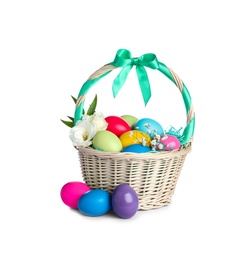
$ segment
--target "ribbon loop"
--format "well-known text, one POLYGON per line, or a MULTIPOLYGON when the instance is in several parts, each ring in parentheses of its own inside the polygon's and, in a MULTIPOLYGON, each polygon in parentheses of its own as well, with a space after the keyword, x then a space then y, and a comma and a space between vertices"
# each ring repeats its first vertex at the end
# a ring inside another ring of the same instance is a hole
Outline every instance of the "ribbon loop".
POLYGON ((132 57, 130 51, 123 49, 121 49, 117 51, 114 61, 113 60, 112 65, 113 65, 117 67, 124 67, 128 65, 132 64, 132 57))
POLYGON ((114 61, 110 64, 115 66, 118 67, 122 67, 122 69, 118 75, 114 80, 112 88, 114 97, 116 97, 117 94, 125 82, 128 75, 132 67, 135 65, 138 78, 141 90, 145 105, 147 104, 151 96, 151 92, 149 80, 147 74, 147 73, 144 67, 147 67, 153 69, 159 69, 159 63, 155 54, 149 53, 143 55, 138 58, 132 58, 130 51, 129 51, 125 49, 121 49, 117 51, 114 61))

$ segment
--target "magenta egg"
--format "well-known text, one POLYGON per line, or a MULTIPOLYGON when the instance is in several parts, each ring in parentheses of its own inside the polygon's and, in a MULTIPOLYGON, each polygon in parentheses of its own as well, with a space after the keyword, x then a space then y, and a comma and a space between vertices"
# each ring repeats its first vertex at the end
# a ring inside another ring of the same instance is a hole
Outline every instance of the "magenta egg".
POLYGON ((133 188, 127 184, 119 184, 114 190, 112 194, 112 208, 113 210, 116 214, 117 215, 122 218, 128 219, 134 216, 138 210, 139 204, 139 202, 137 194, 133 188))
POLYGON ((122 118, 117 116, 109 116, 105 118, 105 119, 108 124, 107 128, 106 130, 111 132, 115 134, 115 135, 119 137, 119 136, 125 132, 130 131, 131 129, 130 125, 122 118))
POLYGON ((75 209, 78 209, 78 201, 81 196, 91 190, 89 186, 82 182, 74 181, 73 182, 69 182, 64 185, 61 189, 60 195, 63 202, 68 206, 75 209))
POLYGON ((181 148, 180 147, 180 141, 177 137, 167 134, 161 136, 159 142, 156 146, 156 150, 162 150, 169 151, 177 149, 181 148))

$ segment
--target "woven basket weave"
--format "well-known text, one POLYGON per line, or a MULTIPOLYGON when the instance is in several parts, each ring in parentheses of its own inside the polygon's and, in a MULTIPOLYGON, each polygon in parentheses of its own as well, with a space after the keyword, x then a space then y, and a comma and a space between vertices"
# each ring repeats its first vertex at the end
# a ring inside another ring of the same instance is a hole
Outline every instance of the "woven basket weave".
MULTIPOLYGON (((89 148, 77 147, 83 180, 91 189, 103 189, 112 193, 116 186, 122 183, 129 184, 137 193, 139 200, 139 210, 148 210, 165 206, 171 203, 172 197, 187 154, 191 151, 193 132, 190 131, 189 141, 182 145, 179 150, 144 153, 139 154, 135 153, 105 152, 89 148)), ((80 92, 76 103, 75 118, 79 118, 86 95, 93 81, 102 77, 117 67, 110 63, 102 67, 89 77, 89 78, 82 88, 80 92), (89 84, 87 88, 85 84, 89 84)), ((171 69, 166 67, 170 73, 170 78, 178 88, 182 94, 187 112, 187 126, 194 125, 194 113, 189 93, 184 84, 181 80, 171 69)))

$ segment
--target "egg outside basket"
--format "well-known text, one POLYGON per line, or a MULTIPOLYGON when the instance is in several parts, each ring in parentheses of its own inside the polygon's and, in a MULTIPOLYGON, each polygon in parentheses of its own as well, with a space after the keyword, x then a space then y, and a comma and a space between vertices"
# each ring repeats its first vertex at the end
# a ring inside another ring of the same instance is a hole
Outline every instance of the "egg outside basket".
MULTIPOLYGON (((139 201, 139 210, 148 210, 165 206, 171 203, 175 188, 187 154, 191 151, 195 120, 195 116, 190 95, 186 87, 180 78, 169 68, 162 63, 157 61, 155 54, 146 54, 138 58, 132 58, 128 50, 119 50, 113 62, 105 65, 92 74, 89 78, 83 85, 79 93, 76 106, 74 121, 76 123, 82 116, 82 111, 85 98, 87 93, 91 86, 114 69, 121 67, 126 70, 128 66, 132 67, 134 65, 141 70, 143 66, 149 67, 158 70, 168 77, 179 89, 183 98, 187 114, 187 124, 183 132, 183 137, 180 150, 154 152, 137 154, 137 153, 104 152, 90 148, 77 147, 83 180, 91 189, 103 189, 112 193, 116 186, 122 183, 127 183, 136 191, 139 201), (151 66, 155 62, 155 67, 151 66)), ((121 78, 121 74, 117 78, 121 78)))

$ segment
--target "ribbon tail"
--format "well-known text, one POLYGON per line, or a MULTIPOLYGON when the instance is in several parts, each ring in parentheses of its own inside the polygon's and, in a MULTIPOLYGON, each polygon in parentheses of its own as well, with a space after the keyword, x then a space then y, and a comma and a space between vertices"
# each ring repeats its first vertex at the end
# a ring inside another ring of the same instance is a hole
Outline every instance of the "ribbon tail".
POLYGON ((124 84, 130 71, 131 70, 133 65, 129 65, 124 67, 123 68, 114 80, 113 82, 112 89, 113 94, 114 98, 115 98, 120 90, 124 84))
POLYGON ((191 137, 193 137, 195 125, 195 117, 193 117, 193 118, 188 124, 184 130, 182 136, 182 138, 181 145, 185 145, 186 144, 190 141, 191 137))
POLYGON ((145 106, 146 106, 151 96, 151 92, 150 85, 147 73, 144 67, 140 65, 137 65, 136 68, 136 70, 141 91, 145 106))

